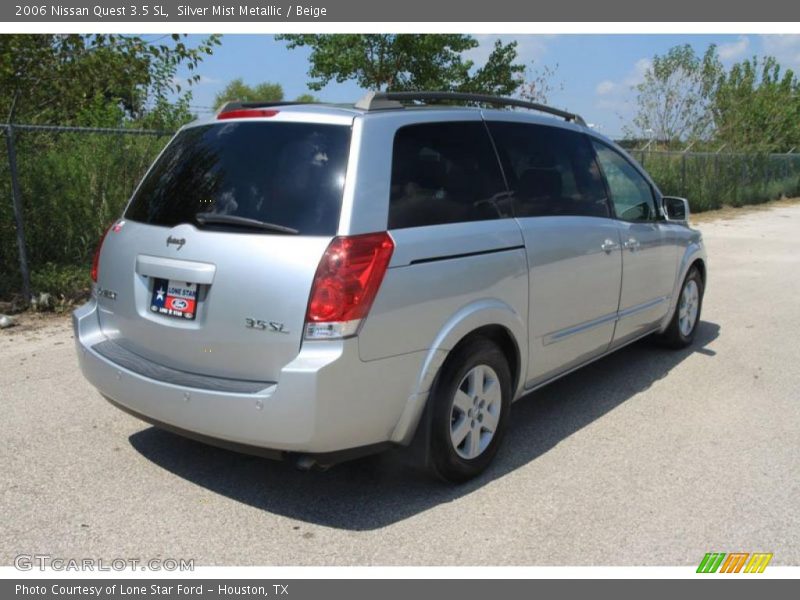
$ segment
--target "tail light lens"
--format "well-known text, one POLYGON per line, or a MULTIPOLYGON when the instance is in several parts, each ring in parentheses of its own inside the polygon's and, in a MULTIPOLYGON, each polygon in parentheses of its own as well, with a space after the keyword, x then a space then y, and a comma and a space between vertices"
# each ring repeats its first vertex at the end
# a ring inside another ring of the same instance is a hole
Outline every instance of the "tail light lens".
POLYGON ((116 224, 116 222, 110 225, 104 232, 100 238, 95 251, 93 258, 91 272, 91 277, 93 282, 97 283, 98 279, 99 271, 99 264, 100 254, 102 247, 104 241, 109 232, 116 224))
POLYGON ((241 118, 273 117, 280 112, 277 110, 253 109, 235 109, 220 113, 216 116, 218 120, 241 118))
POLYGON ((394 244, 387 232, 337 237, 332 240, 321 259, 314 278, 306 318, 305 339, 330 339, 348 337, 356 334, 361 322, 367 315, 380 287, 394 249, 394 244))

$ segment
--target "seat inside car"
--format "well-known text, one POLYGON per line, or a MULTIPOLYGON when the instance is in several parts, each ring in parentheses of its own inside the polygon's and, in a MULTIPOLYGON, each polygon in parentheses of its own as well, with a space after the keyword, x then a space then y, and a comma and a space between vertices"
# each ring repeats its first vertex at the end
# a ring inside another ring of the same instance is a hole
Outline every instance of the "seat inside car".
POLYGON ((563 185, 561 173, 554 167, 537 168, 526 169, 520 177, 518 185, 518 201, 516 207, 518 216, 524 217, 529 216, 543 216, 553 214, 558 214, 558 205, 562 203, 562 193, 563 185))

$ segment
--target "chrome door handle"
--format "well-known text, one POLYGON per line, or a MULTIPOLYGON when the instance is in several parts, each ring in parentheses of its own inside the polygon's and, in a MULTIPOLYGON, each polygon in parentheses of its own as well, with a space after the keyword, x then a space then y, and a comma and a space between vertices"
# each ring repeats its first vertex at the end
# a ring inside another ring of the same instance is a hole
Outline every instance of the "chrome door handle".
POLYGON ((604 252, 609 253, 618 248, 618 244, 611 239, 607 239, 601 244, 601 248, 604 252))
POLYGON ((633 238, 629 238, 624 244, 624 248, 628 249, 632 251, 638 250, 640 246, 640 242, 637 239, 633 238))

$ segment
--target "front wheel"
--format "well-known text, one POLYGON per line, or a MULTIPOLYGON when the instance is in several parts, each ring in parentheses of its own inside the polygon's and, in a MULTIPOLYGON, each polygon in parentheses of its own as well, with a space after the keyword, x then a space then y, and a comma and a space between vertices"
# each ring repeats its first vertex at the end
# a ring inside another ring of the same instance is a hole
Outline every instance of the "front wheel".
POLYGON ((433 403, 432 410, 429 465, 434 474, 445 480, 453 482, 463 482, 476 476, 486 469, 496 454, 506 431, 512 391, 510 368, 504 354, 496 344, 486 338, 476 338, 458 349, 446 362, 437 380, 431 399, 433 403))
POLYGON ((702 277, 697 267, 692 267, 684 280, 673 317, 664 333, 659 336, 659 340, 669 347, 680 349, 688 346, 693 342, 700 319, 704 289, 702 277))

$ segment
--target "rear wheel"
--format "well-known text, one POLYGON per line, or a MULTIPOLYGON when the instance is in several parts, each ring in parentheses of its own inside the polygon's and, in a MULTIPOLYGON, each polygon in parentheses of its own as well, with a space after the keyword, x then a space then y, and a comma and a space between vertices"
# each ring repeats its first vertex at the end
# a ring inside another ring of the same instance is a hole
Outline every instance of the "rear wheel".
POLYGON ((684 280, 673 317, 667 329, 659 336, 659 340, 669 347, 680 349, 688 346, 693 342, 700 318, 704 289, 702 277, 697 267, 692 267, 684 280))
POLYGON ((443 479, 453 482, 463 482, 476 476, 486 469, 497 452, 506 431, 512 391, 510 368, 503 352, 496 344, 486 338, 477 338, 468 342, 454 353, 443 366, 432 395, 432 411, 429 465, 434 474, 443 479))

